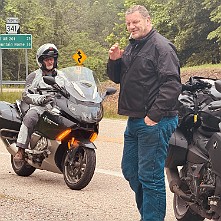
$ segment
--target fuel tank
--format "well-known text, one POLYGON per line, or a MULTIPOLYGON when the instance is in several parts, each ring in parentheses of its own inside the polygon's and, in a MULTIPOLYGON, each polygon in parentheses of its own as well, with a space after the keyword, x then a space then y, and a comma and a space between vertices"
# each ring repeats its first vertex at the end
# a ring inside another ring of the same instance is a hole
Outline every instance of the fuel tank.
POLYGON ((216 101, 212 102, 204 108, 203 108, 201 113, 202 123, 202 129, 206 130, 207 131, 215 132, 219 132, 219 124, 221 121, 221 101, 216 101))
POLYGON ((0 129, 1 129, 5 128, 3 129, 19 130, 21 125, 21 119, 19 114, 16 108, 16 105, 14 104, 9 103, 4 101, 0 101, 0 129))
POLYGON ((74 127, 75 123, 59 115, 55 115, 49 112, 45 111, 41 116, 37 124, 35 129, 39 132, 45 137, 53 140, 66 129, 72 127, 74 127))

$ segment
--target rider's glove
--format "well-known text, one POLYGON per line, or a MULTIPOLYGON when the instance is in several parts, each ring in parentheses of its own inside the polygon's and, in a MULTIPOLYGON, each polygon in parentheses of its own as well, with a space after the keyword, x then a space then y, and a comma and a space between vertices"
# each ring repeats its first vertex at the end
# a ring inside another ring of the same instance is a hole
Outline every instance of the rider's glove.
POLYGON ((53 101, 53 97, 50 95, 41 95, 41 96, 38 100, 38 104, 41 105, 45 105, 50 102, 53 101))

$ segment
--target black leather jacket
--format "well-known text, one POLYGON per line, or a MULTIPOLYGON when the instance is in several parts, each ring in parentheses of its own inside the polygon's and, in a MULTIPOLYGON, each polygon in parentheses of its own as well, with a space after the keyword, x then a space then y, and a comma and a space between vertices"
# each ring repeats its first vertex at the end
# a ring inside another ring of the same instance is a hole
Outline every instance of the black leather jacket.
POLYGON ((143 118, 147 115, 152 120, 156 122, 160 121, 162 117, 171 116, 175 116, 177 113, 176 106, 180 92, 181 94, 180 67, 179 62, 174 45, 161 35, 153 28, 150 33, 142 40, 136 40, 132 39, 130 43, 126 48, 121 59, 115 61, 109 59, 107 66, 107 73, 110 79, 116 83, 120 83, 120 93, 118 103, 118 112, 120 115, 124 115, 132 117, 143 118))

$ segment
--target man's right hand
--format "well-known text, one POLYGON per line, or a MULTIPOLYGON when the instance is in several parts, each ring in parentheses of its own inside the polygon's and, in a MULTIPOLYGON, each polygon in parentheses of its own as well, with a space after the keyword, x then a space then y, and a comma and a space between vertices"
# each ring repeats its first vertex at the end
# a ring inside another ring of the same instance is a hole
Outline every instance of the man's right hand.
POLYGON ((119 47, 119 45, 120 44, 116 43, 110 48, 109 53, 109 58, 112 60, 116 60, 121 58, 124 51, 125 50, 121 50, 119 47))

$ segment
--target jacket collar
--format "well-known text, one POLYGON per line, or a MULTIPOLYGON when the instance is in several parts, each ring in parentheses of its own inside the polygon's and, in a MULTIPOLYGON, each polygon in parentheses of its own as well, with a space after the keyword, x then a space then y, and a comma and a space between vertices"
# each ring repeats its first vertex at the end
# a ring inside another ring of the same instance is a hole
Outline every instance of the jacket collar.
POLYGON ((57 75, 57 71, 58 70, 54 69, 50 71, 43 70, 42 72, 42 76, 51 76, 55 77, 57 75))
POLYGON ((144 38, 140 39, 133 39, 130 35, 129 40, 129 41, 132 45, 135 44, 144 44, 145 43, 152 37, 153 33, 157 32, 156 31, 153 27, 151 30, 144 38))

